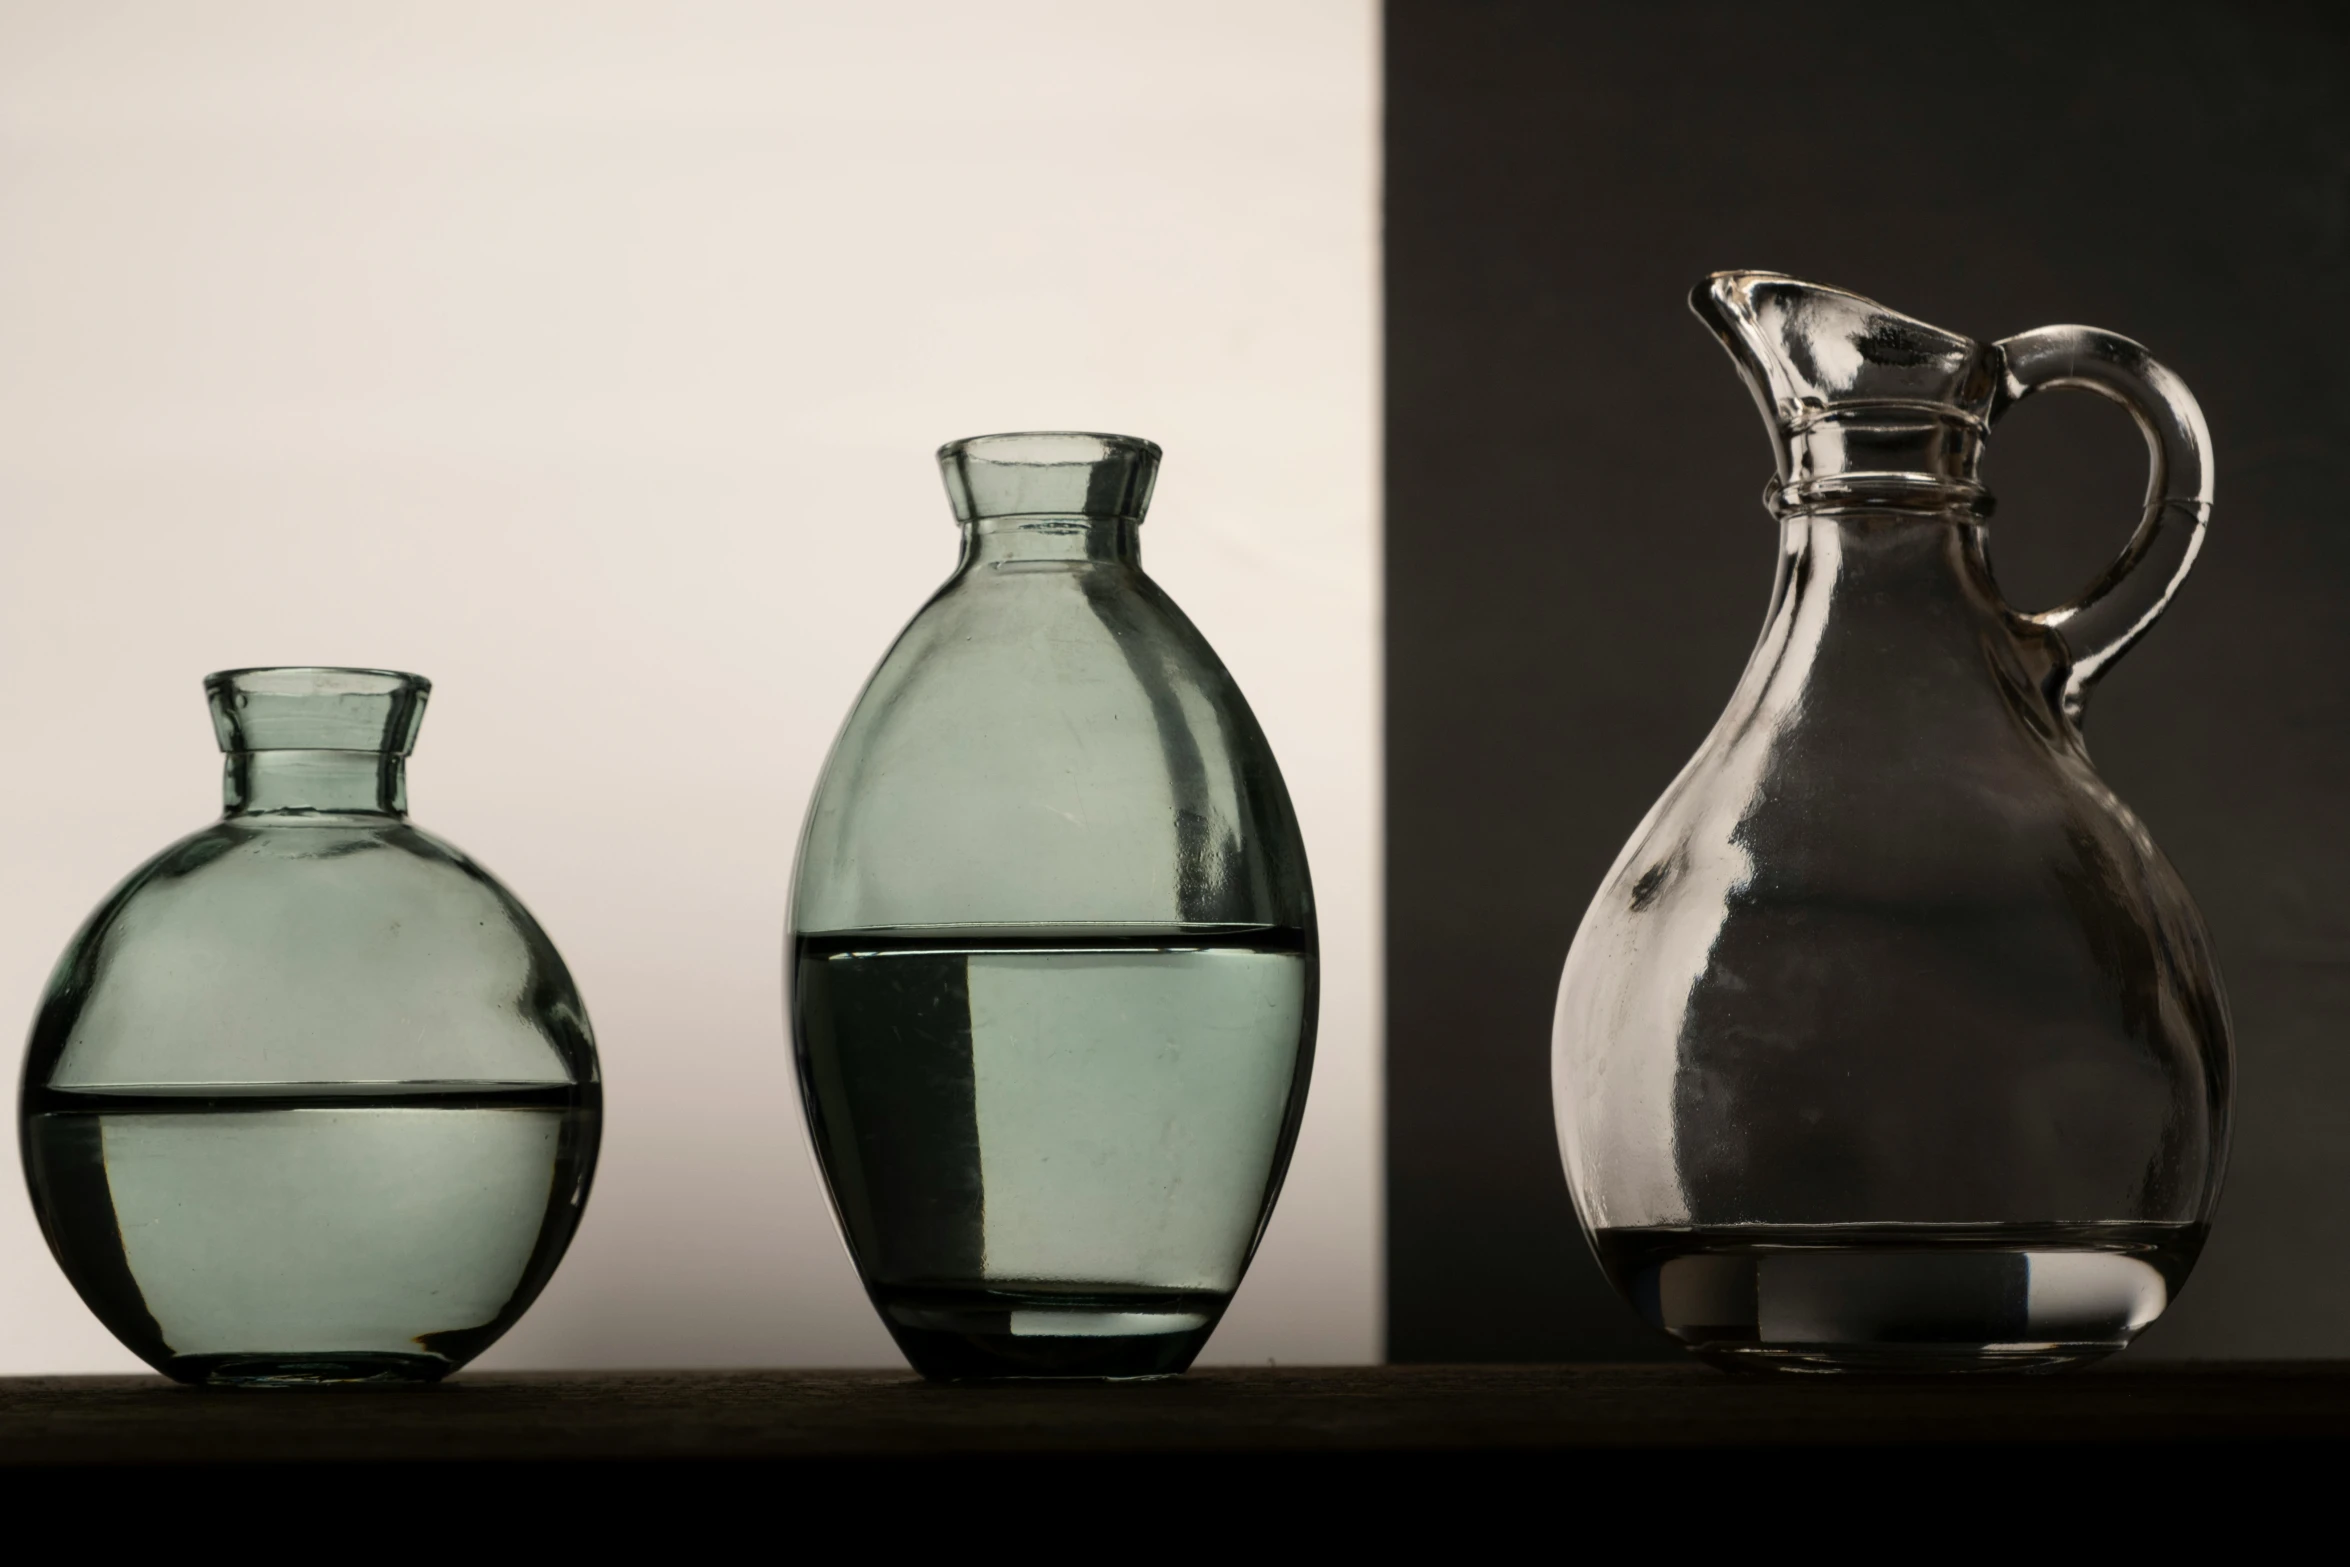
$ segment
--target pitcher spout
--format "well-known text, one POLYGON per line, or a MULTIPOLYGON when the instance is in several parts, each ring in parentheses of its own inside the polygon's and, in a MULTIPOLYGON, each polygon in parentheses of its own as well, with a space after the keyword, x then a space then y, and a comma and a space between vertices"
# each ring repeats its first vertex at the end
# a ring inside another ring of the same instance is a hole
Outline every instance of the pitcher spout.
POLYGON ((1767 496, 1778 512, 1835 502, 1944 510, 1955 504, 1986 511, 1989 503, 1976 474, 1983 440, 2000 383, 1998 350, 1905 316, 1856 294, 1769 272, 1729 271, 1714 274, 1692 292, 1691 305, 1726 347, 1772 431, 1778 474, 1767 496))

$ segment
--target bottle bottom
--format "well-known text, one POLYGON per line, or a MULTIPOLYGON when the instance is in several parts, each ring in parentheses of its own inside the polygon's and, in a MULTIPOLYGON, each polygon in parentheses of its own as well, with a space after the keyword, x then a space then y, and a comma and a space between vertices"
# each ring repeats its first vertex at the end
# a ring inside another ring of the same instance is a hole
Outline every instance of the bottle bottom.
POLYGON ((1982 1343, 1953 1341, 1890 1346, 1873 1344, 1833 1343, 1756 1345, 1719 1342, 1687 1344, 1697 1357, 1726 1370, 1769 1375, 1823 1375, 1934 1376, 1977 1374, 2037 1374, 2064 1371, 2092 1364, 2126 1347, 2126 1341, 2091 1343, 1982 1343))
POLYGON ((932 1380, 1058 1379, 1133 1380, 1172 1377, 1185 1371, 1211 1334, 1229 1299, 1225 1294, 1136 1289, 1129 1287, 989 1282, 977 1285, 872 1286, 872 1294, 885 1324, 917 1372, 932 1380))
POLYGON ((559 1260, 577 1219, 600 1122, 593 1100, 572 1084, 448 1083, 397 1085, 152 1085, 85 1090, 29 1089, 22 1131, 26 1166, 47 1239, 83 1299, 128 1348, 164 1374, 189 1383, 286 1387, 436 1381, 475 1356, 522 1313, 559 1260))
POLYGON ((379 1353, 326 1354, 303 1352, 281 1354, 253 1353, 174 1356, 159 1360, 159 1369, 176 1380, 198 1386, 254 1388, 311 1388, 333 1386, 423 1385, 438 1382, 455 1369, 455 1363, 440 1356, 379 1353))
POLYGON ((2093 1362, 2125 1347, 2166 1309, 2201 1249, 2203 1225, 2117 1222, 1986 1225, 1746 1225, 1601 1229, 1593 1234, 1594 1248, 1611 1279, 1648 1321, 1709 1362, 1729 1368, 1782 1373, 1924 1374, 2057 1371, 2093 1362))

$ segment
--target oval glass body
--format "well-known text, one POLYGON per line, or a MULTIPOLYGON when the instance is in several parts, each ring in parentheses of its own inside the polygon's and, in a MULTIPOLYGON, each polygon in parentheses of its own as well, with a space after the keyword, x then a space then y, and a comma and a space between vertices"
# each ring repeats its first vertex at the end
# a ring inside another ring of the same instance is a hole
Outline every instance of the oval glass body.
POLYGON ((1241 694, 1197 630, 1139 567, 1137 536, 1159 457, 1155 445, 1114 435, 1050 434, 975 438, 940 453, 965 544, 956 572, 899 636, 849 715, 813 797, 794 880, 790 985, 802 1100, 845 1239, 884 1323, 917 1369, 932 1377, 1165 1375, 1187 1367, 1235 1291, 1274 1201, 1305 1099, 1316 1009, 1316 939, 1305 855, 1279 770, 1241 694))
POLYGON ((600 1087, 588 1018, 561 959, 529 913, 478 864, 405 819, 404 766, 430 685, 419 677, 368 670, 266 669, 216 674, 206 682, 226 760, 226 815, 142 865, 90 917, 57 965, 32 1028, 19 1129, 34 1204, 53 1253, 90 1308, 141 1359, 183 1382, 260 1385, 437 1380, 476 1355, 520 1317, 562 1258, 585 1201, 599 1137, 600 1087))
POLYGON ((2146 830, 2093 770, 2077 724, 2091 683, 2165 605, 2199 545, 2209 504, 2209 453, 2191 397, 2132 343, 2067 327, 1983 347, 1846 294, 1764 274, 1722 274, 1697 294, 1781 436, 1780 567, 1765 630, 1727 712, 1627 845, 1582 921, 1561 982, 1554 1042, 1555 1107, 1567 1175, 1590 1242, 1610 1279, 1651 1323, 1718 1363, 1800 1370, 2046 1368, 2081 1363, 2122 1347, 2164 1309, 2199 1252, 2224 1168, 2231 1052, 2223 990, 2201 916, 2146 830), (2082 603, 2033 617, 2010 610, 1992 582, 1974 466, 1983 430, 2036 385, 2087 386, 2133 404, 2155 445, 2156 481, 2133 551, 2082 603))

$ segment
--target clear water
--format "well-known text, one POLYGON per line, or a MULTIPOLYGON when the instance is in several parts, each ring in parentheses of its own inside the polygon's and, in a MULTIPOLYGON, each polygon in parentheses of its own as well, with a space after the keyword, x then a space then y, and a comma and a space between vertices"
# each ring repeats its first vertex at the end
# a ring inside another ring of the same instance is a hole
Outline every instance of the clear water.
POLYGON ((27 1090, 23 1154, 42 1225, 62 1266, 107 1326, 152 1365, 184 1381, 273 1384, 437 1379, 493 1341, 528 1305, 562 1255, 583 1203, 598 1113, 592 1086, 409 1083, 390 1085, 157 1086, 27 1090))
POLYGON ((1651 1323, 1718 1363, 1791 1370, 2055 1369, 2096 1359, 2122 1348, 2165 1310, 2202 1248, 2204 1225, 2085 1222, 2081 1224, 1670 1227, 1601 1229, 1592 1238, 1602 1266, 1651 1323))
POLYGON ((916 1366, 929 1375, 1160 1375, 1182 1370, 1208 1336, 1243 1272, 1286 1162, 1304 1081, 1314 974, 1299 931, 909 931, 802 937, 797 951, 795 996, 803 1091, 838 1213, 882 1317, 916 1366))

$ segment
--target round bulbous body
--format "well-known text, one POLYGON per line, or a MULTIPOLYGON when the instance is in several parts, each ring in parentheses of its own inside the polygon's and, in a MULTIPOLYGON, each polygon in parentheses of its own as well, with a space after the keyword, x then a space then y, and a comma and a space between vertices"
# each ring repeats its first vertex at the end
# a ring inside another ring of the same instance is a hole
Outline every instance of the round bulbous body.
POLYGON ((935 1377, 1168 1375, 1189 1365, 1236 1289, 1275 1198, 1305 1099, 1316 1006, 1316 939, 1303 848, 1277 766, 1237 688, 1196 629, 1140 569, 1135 536, 1157 449, 1115 436, 986 437, 943 452, 967 539, 959 570, 904 630, 849 715, 812 801, 795 880, 790 967, 803 1103, 845 1238, 883 1321, 918 1370, 935 1377))
POLYGON ((255 1385, 436 1380, 479 1353, 521 1315, 560 1261, 585 1201, 598 1141, 601 1095, 588 1019, 561 959, 528 912, 476 863, 405 820, 399 770, 425 686, 413 677, 305 669, 214 676, 216 706, 251 694, 258 709, 229 758, 230 814, 144 864, 92 915, 62 957, 41 1003, 27 1054, 20 1131, 33 1202, 54 1254, 91 1309, 140 1358, 181 1381, 255 1385), (386 749, 272 745, 275 738, 352 740, 317 728, 320 705, 371 714, 400 702, 386 749))
MULTIPOLYGON (((1848 296, 1767 275, 1723 274, 1701 295, 1785 436, 1778 581, 1762 638, 1717 727, 1632 836, 1582 919, 1560 983, 1553 1051, 1556 1121, 1570 1189, 1600 1266, 1648 1322, 1718 1364, 1796 1371, 2058 1369, 2121 1349, 2168 1307, 2201 1249, 2225 1167, 2232 1058, 2224 991, 2201 915, 2144 827, 2092 768, 2078 723, 2089 682, 2153 619, 2193 558, 2209 502, 2207 455, 2184 503, 2163 500, 2163 467, 2134 551, 2086 604, 2035 617, 2009 609, 1993 583, 1972 462, 2005 352, 2022 364, 2027 338, 1986 349, 1848 296), (1834 471, 1868 446, 1820 434, 1838 416, 1864 428, 1883 470, 1834 471), (1956 387, 1938 404, 1917 385, 1945 351, 1956 387), (1894 377, 1907 402, 1870 402, 1870 376, 1894 377), (1799 384, 1824 366, 1855 378, 1842 387, 1799 384), (1815 352, 1779 352, 1808 332, 1815 352)), ((2166 404, 2201 434, 2180 387, 2166 404)))
POLYGON ((1554 1036, 1558 1119, 1571 1188, 1601 1263, 1651 1321, 1716 1358, 1818 1365, 2060 1364, 2117 1349, 2160 1314, 2200 1250, 2225 1158, 2227 1016, 2208 939, 2190 898, 2143 828, 2091 769, 2077 732, 2042 696, 1995 605, 1971 523, 1849 519, 1792 522, 1780 604, 1728 715, 1632 838, 1584 918, 1564 971, 1554 1036))

